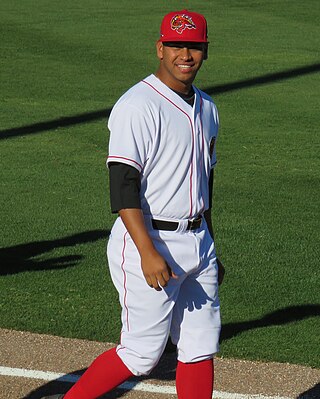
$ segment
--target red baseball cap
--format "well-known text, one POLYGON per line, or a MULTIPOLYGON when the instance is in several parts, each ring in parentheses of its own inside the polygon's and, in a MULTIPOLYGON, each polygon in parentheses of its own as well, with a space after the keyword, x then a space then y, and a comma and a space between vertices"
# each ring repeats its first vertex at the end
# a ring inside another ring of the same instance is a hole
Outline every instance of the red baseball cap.
POLYGON ((160 33, 160 42, 197 42, 208 43, 207 36, 207 23, 205 17, 201 14, 194 12, 186 10, 180 10, 182 11, 171 12, 164 16, 161 24, 160 33))

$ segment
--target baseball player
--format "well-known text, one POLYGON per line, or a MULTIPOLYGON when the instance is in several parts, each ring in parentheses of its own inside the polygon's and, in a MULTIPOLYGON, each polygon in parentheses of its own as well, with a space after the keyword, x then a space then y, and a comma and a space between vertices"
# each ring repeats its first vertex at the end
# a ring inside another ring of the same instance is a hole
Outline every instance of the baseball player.
POLYGON ((64 395, 56 395, 49 398, 80 399, 94 399, 111 390, 132 376, 148 375, 157 364, 165 348, 169 336, 177 348, 176 388, 179 399, 208 399, 212 397, 213 385, 213 356, 218 351, 220 328, 220 307, 218 295, 218 284, 223 280, 224 268, 216 255, 211 222, 211 205, 213 178, 213 169, 216 163, 215 145, 218 132, 218 115, 216 107, 211 98, 192 84, 207 54, 208 42, 206 21, 203 15, 185 10, 168 13, 162 20, 160 38, 155 45, 160 65, 156 73, 150 75, 127 91, 116 103, 109 118, 110 142, 107 163, 109 168, 111 209, 119 215, 112 229, 107 250, 110 271, 113 282, 118 292, 122 310, 121 316, 122 327, 119 345, 99 356, 74 386, 64 395))

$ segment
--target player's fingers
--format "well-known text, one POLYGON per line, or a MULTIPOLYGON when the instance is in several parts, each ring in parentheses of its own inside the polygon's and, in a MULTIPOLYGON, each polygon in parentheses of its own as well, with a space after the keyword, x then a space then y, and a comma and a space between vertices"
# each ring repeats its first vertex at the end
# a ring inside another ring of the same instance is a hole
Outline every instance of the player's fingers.
MULTIPOLYGON (((146 275, 144 276, 146 281, 150 288, 154 288, 154 282, 157 281, 153 279, 152 276, 148 275, 146 275)), ((158 285, 157 282, 156 285, 158 285)))
POLYGON ((149 286, 149 287, 153 288, 152 282, 150 278, 146 276, 145 275, 145 279, 147 283, 149 286))
POLYGON ((170 277, 168 272, 163 272, 160 276, 159 274, 158 280, 159 284, 163 287, 167 286, 168 280, 169 282, 170 277))
POLYGON ((161 291, 161 287, 159 286, 158 279, 156 276, 152 276, 150 277, 151 283, 150 287, 154 288, 157 291, 161 291))

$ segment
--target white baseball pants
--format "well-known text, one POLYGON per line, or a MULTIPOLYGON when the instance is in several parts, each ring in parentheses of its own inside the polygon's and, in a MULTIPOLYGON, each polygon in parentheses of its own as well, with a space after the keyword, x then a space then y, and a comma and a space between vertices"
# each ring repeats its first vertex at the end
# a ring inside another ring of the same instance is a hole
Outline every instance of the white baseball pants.
POLYGON ((107 250, 110 271, 113 282, 119 294, 119 298, 122 309, 121 317, 122 327, 120 343, 117 348, 118 355, 131 372, 135 375, 148 375, 158 362, 164 350, 169 334, 173 342, 177 347, 177 354, 178 360, 185 363, 194 362, 210 359, 219 349, 219 338, 221 325, 220 318, 220 307, 218 295, 218 270, 214 245, 204 219, 201 227, 194 231, 185 231, 186 223, 181 223, 177 231, 159 231, 152 228, 150 219, 146 217, 147 227, 157 249, 167 262, 174 273, 178 275, 178 279, 171 278, 167 286, 162 291, 158 291, 148 286, 143 275, 140 264, 140 256, 120 217, 113 226, 109 240, 107 250))

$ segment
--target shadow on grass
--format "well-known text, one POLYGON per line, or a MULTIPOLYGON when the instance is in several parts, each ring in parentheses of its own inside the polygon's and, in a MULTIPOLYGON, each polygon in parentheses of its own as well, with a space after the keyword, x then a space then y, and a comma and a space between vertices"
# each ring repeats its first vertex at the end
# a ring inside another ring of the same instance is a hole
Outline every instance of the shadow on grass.
MULTIPOLYGON (((320 63, 314 63, 316 64, 307 65, 282 71, 267 74, 246 79, 224 84, 203 88, 203 91, 210 95, 217 95, 228 92, 255 86, 269 84, 284 80, 314 73, 320 72, 320 63)), ((0 131, 0 139, 4 139, 11 138, 23 135, 39 133, 60 128, 89 122, 101 119, 107 119, 109 116, 112 108, 104 109, 80 114, 72 116, 64 117, 42 122, 40 122, 29 125, 7 129, 0 131)))
MULTIPOLYGON (((224 325, 222 329, 221 340, 227 340, 237 335, 254 329, 286 324, 303 320, 304 319, 318 316, 320 311, 320 305, 313 304, 307 305, 297 305, 277 310, 266 315, 259 319, 252 320, 247 322, 231 323, 224 325)), ((175 378, 176 360, 175 347, 168 342, 166 350, 157 366, 149 376, 129 380, 129 384, 132 387, 139 382, 151 379, 155 379, 163 381, 173 382, 175 378)), ((38 399, 47 394, 64 393, 71 387, 71 384, 56 380, 42 386, 28 394, 24 399, 38 399)), ((297 399, 319 399, 319 383, 305 392, 297 396, 297 399)), ((127 390, 117 389, 103 396, 103 398, 114 399, 122 397, 127 390)), ((78 370, 71 374, 81 375, 86 370, 78 370)))
POLYGON ((234 337, 239 334, 250 330, 272 326, 282 325, 301 320, 311 317, 319 316, 320 312, 320 304, 310 304, 306 305, 298 305, 280 309, 271 313, 267 314, 261 318, 253 320, 243 322, 233 323, 229 323, 223 326, 221 334, 221 341, 227 340, 234 337))
POLYGON ((82 243, 94 242, 101 239, 105 239, 109 235, 109 231, 101 230, 92 230, 53 240, 47 240, 22 244, 10 247, 0 249, 0 275, 8 275, 26 271, 32 271, 54 269, 59 269, 74 266, 84 257, 81 255, 77 254, 42 260, 36 259, 36 257, 49 252, 57 248, 66 247, 72 247, 82 243))

